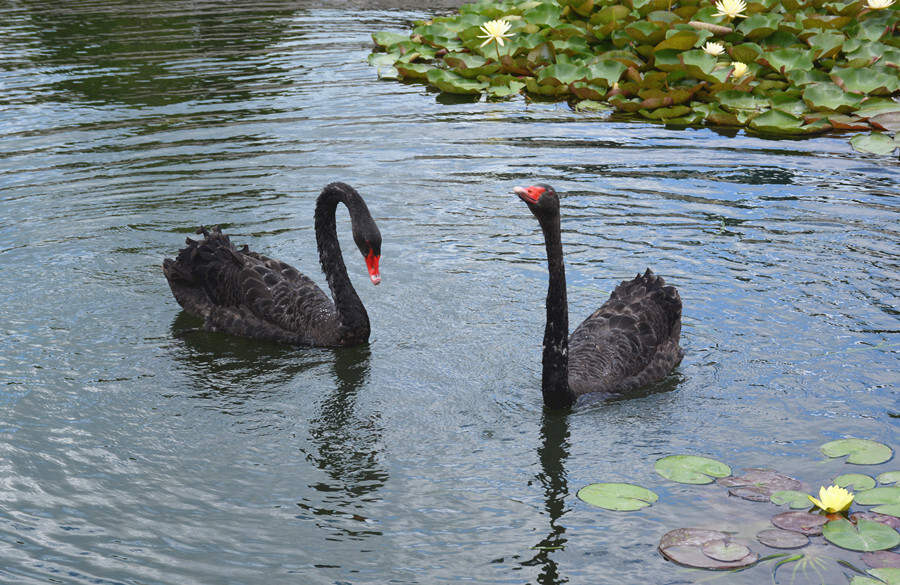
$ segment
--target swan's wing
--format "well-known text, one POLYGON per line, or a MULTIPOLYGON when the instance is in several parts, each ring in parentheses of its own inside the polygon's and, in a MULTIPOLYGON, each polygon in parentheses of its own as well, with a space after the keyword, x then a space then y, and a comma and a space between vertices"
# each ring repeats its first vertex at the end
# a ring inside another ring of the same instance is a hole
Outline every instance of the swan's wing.
POLYGON ((256 338, 297 343, 315 343, 314 331, 325 323, 336 318, 333 302, 311 279, 285 263, 270 259, 246 249, 237 250, 227 236, 214 227, 202 241, 189 240, 175 261, 167 260, 164 264, 164 270, 177 301, 188 311, 205 319, 207 329, 227 332, 256 338))
POLYGON ((683 353, 679 345, 681 326, 681 300, 676 290, 648 270, 645 274, 619 284, 610 298, 572 333, 569 342, 569 385, 576 394, 592 392, 623 393, 662 379, 680 362, 683 353))

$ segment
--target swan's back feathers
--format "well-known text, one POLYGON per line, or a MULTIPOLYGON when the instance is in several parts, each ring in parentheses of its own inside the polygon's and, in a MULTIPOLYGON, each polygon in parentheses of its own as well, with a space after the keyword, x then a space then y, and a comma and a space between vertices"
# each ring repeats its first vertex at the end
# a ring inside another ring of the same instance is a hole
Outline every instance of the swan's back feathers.
POLYGON ((682 360, 683 352, 679 345, 681 329, 681 299, 675 287, 665 285, 663 278, 655 275, 648 269, 644 274, 619 284, 606 302, 583 322, 572 334, 569 340, 569 387, 575 395, 596 392, 611 394, 622 394, 663 378, 682 360))
POLYGON ((287 264, 250 251, 245 245, 240 251, 217 226, 209 230, 199 230, 205 237, 199 241, 188 239, 175 260, 166 259, 163 266, 165 275, 177 301, 186 311, 203 319, 205 329, 272 341, 308 345, 334 345, 340 343, 334 337, 342 332, 333 302, 311 279, 287 264))

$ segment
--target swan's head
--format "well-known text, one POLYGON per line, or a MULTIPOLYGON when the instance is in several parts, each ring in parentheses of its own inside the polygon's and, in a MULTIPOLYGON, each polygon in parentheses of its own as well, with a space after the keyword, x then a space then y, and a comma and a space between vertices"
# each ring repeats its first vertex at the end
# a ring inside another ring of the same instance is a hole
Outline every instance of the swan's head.
POLYGON ((554 189, 549 184, 539 183, 529 187, 514 187, 513 191, 528 205, 533 214, 540 217, 559 213, 559 199, 554 189))
POLYGON ((381 253, 381 245, 382 241, 380 232, 374 222, 368 223, 353 230, 354 241, 365 260, 371 282, 377 286, 381 281, 379 269, 379 264, 381 253))

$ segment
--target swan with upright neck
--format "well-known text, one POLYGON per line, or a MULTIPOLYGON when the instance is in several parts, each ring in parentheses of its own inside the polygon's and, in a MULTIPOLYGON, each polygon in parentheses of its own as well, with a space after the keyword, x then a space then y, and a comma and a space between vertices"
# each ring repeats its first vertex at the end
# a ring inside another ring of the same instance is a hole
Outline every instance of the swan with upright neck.
POLYGON ((680 345, 682 303, 678 291, 648 269, 632 280, 620 283, 607 301, 569 335, 566 282, 560 224, 560 201, 555 189, 546 184, 538 184, 527 188, 517 187, 513 190, 526 204, 538 220, 544 236, 549 274, 542 362, 542 391, 545 405, 553 410, 571 407, 581 395, 597 393, 601 395, 622 396, 650 383, 663 379, 682 360, 683 352, 680 345))
POLYGON ((246 246, 238 250, 218 227, 197 230, 205 237, 198 241, 188 239, 176 259, 164 259, 163 270, 175 298, 184 310, 204 320, 204 329, 270 341, 320 347, 336 347, 358 345, 368 342, 370 331, 369 317, 348 276, 337 235, 335 216, 338 203, 343 203, 349 210, 353 240, 365 260, 371 282, 376 285, 380 283, 379 265, 382 241, 381 236, 364 200, 354 188, 336 181, 326 186, 316 200, 314 221, 319 260, 332 294, 333 300, 307 276, 285 263, 252 251, 246 246))

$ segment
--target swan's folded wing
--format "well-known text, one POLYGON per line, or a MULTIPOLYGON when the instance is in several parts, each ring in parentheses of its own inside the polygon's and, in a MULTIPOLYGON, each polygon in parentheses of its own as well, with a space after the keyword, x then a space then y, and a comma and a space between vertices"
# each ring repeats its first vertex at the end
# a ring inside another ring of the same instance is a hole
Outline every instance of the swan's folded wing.
POLYGON ((569 385, 575 393, 600 392, 620 394, 662 379, 680 362, 683 353, 679 345, 681 326, 681 301, 676 290, 648 271, 645 275, 620 284, 607 302, 584 321, 571 335, 569 343, 569 385))

